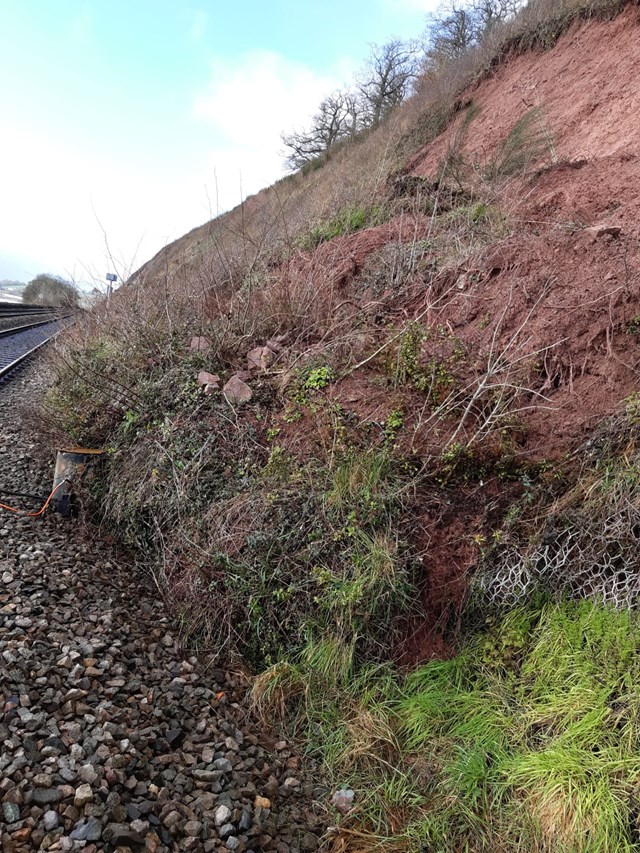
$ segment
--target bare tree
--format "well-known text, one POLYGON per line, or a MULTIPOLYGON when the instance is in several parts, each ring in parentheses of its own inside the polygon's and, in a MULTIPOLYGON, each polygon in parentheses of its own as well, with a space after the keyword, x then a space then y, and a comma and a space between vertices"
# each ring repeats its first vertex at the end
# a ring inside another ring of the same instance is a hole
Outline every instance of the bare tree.
POLYGON ((297 169, 326 152, 341 139, 354 133, 354 123, 357 119, 356 107, 350 94, 337 91, 323 100, 313 118, 311 128, 305 131, 294 131, 281 137, 285 145, 290 151, 287 156, 287 162, 290 168, 297 169))
POLYGON ((396 106, 407 97, 419 71, 419 44, 415 41, 404 41, 396 39, 381 45, 372 45, 369 59, 358 83, 358 90, 362 100, 365 126, 377 126, 392 108, 396 106))
POLYGON ((437 71, 440 65, 456 58, 475 45, 497 25, 510 19, 526 4, 526 0, 446 0, 432 19, 427 31, 428 51, 420 41, 394 39, 383 44, 372 44, 366 65, 356 80, 355 90, 338 90, 323 100, 313 118, 310 129, 281 134, 287 150, 286 164, 294 171, 326 153, 343 140, 353 140, 365 129, 378 126, 389 112, 410 95, 421 74, 426 79, 431 71, 437 71))
POLYGON ((460 5, 456 0, 450 0, 433 17, 428 30, 431 45, 428 54, 429 60, 437 64, 454 59, 462 54, 477 42, 476 16, 472 7, 460 5))
POLYGON ((493 29, 498 24, 505 22, 514 16, 524 6, 524 0, 473 0, 470 7, 475 19, 476 37, 479 40, 493 29))
POLYGON ((419 42, 393 40, 383 45, 372 45, 369 59, 354 90, 337 91, 322 101, 309 129, 281 135, 282 140, 287 148, 287 165, 295 170, 328 151, 339 142, 354 139, 364 129, 377 126, 389 112, 408 95, 420 69, 419 42))
POLYGON ((346 114, 345 125, 346 136, 353 140, 364 127, 365 123, 366 109, 359 92, 355 91, 348 91, 344 93, 346 114))
POLYGON ((525 0, 469 0, 463 3, 458 0, 447 0, 434 15, 428 28, 428 37, 431 46, 427 53, 428 61, 436 65, 456 58, 475 45, 496 26, 512 18, 525 4, 525 0))

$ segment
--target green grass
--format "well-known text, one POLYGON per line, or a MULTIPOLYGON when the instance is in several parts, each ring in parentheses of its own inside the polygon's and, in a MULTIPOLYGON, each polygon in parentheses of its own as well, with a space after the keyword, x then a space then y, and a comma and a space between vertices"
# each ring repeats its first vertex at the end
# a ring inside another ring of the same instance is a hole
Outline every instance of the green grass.
POLYGON ((368 206, 357 206, 350 208, 344 208, 332 217, 317 224, 299 238, 299 246, 304 250, 312 250, 316 248, 322 243, 327 242, 337 237, 349 235, 365 228, 369 228, 383 223, 387 217, 384 208, 378 204, 368 206))
MULTIPOLYGON (((514 611, 469 639, 456 659, 429 663, 404 678, 387 665, 358 671, 351 649, 335 640, 311 644, 295 665, 297 680, 297 733, 304 736, 312 754, 324 763, 331 784, 352 786, 356 792, 354 812, 342 820, 343 840, 358 839, 353 849, 432 850, 447 853, 462 851, 548 851, 552 853, 600 853, 637 850, 638 790, 640 783, 640 698, 635 687, 640 680, 640 621, 634 613, 613 611, 589 602, 545 604, 514 611)), ((258 703, 269 704, 258 688, 258 703)))

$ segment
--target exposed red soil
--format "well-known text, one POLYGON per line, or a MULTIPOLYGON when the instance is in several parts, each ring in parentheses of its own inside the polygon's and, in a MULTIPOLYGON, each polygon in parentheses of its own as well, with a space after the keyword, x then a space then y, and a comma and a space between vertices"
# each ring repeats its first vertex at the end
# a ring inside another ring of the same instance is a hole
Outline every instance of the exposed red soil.
MULTIPOLYGON (((475 381, 484 376, 491 353, 504 353, 507 361, 523 366, 510 376, 531 391, 522 400, 520 450, 529 461, 558 459, 582 441, 602 418, 621 409, 625 398, 640 389, 640 74, 640 33, 638 9, 631 8, 614 22, 578 25, 550 52, 516 57, 470 94, 482 110, 469 128, 467 157, 475 161, 506 137, 527 108, 539 106, 552 138, 556 162, 502 186, 498 200, 514 226, 511 234, 442 279, 437 286, 449 293, 443 306, 428 312, 426 319, 433 324, 445 324, 475 358, 475 381), (613 226, 613 234, 592 230, 599 225, 613 226)), ((485 487, 481 499, 460 501, 449 511, 428 511, 417 522, 426 534, 422 611, 399 654, 402 662, 407 664, 450 653, 449 641, 479 552, 473 536, 490 535, 519 486, 494 485, 496 501, 485 487)), ((414 161, 413 174, 432 176, 451 136, 446 134, 414 161)), ((425 305, 434 298, 433 288, 423 296, 425 305)), ((426 447, 432 436, 424 435, 421 440, 426 447)), ((474 382, 472 371, 462 379, 474 382)))
MULTIPOLYGON (((422 316, 422 323, 448 328, 468 354, 456 377, 462 385, 481 382, 491 356, 500 353, 515 365, 508 378, 528 389, 521 401, 521 454, 530 461, 558 459, 582 440, 602 417, 619 410, 624 399, 640 388, 640 276, 640 78, 633 71, 640 59, 640 33, 635 9, 611 23, 589 23, 565 36, 553 51, 515 58, 472 93, 483 109, 468 134, 479 151, 505 137, 532 100, 540 104, 552 130, 559 163, 534 171, 502 188, 500 201, 513 225, 513 233, 430 282, 415 282, 413 303, 387 304, 388 316, 422 316), (601 224, 620 227, 620 235, 597 235, 588 229, 601 224)), ((486 495, 471 508, 458 504, 446 513, 439 507, 415 520, 424 549, 424 587, 420 612, 398 654, 404 665, 451 652, 447 638, 466 594, 468 573, 475 567, 478 551, 472 536, 486 531, 486 495)), ((332 397, 364 420, 383 421, 391 409, 402 407, 405 413, 405 439, 415 451, 436 453, 446 435, 434 436, 431 423, 419 427, 420 396, 406 387, 401 397, 372 376, 370 364, 366 371, 334 385, 332 397)), ((296 270, 341 287, 356 280, 364 259, 387 242, 390 231, 382 227, 327 243, 296 270)), ((413 173, 431 177, 448 143, 446 133, 414 161, 413 173)), ((434 353, 425 343, 425 359, 434 353)), ((411 240, 411 226, 403 236, 411 240)))
MULTIPOLYGON (((498 67, 493 74, 464 95, 482 110, 470 125, 464 149, 472 159, 481 160, 505 139, 517 121, 532 107, 540 107, 559 160, 600 159, 638 150, 638 117, 640 109, 640 75, 636 72, 640 61, 640 11, 632 6, 612 22, 578 22, 550 51, 526 53, 512 58, 498 67)), ((412 158, 410 170, 419 175, 434 175, 463 117, 462 115, 444 134, 412 158)))
MULTIPOLYGON (((502 201, 516 225, 513 235, 474 260, 476 276, 466 276, 460 284, 461 291, 439 313, 439 320, 449 322, 465 341, 486 352, 496 329, 497 316, 502 326, 495 343, 504 348, 525 321, 520 350, 541 353, 540 391, 546 398, 541 407, 524 414, 528 431, 528 451, 537 458, 558 456, 572 444, 598 419, 618 407, 622 399, 638 387, 640 350, 632 321, 640 312, 640 140, 638 118, 640 114, 640 33, 638 9, 631 7, 613 22, 577 24, 547 53, 530 53, 511 59, 467 95, 481 110, 469 127, 463 147, 467 160, 480 162, 506 138, 516 122, 533 106, 540 106, 555 149, 557 164, 524 181, 515 181, 503 192, 502 201), (603 223, 622 227, 619 239, 606 235, 596 240, 585 228, 603 223)), ((434 176, 450 142, 457 132, 456 124, 412 160, 411 171, 417 175, 434 176)))
POLYGON ((528 434, 527 448, 531 458, 556 458, 578 439, 593 420, 614 411, 623 399, 639 386, 640 341, 633 322, 640 312, 637 241, 628 231, 618 240, 600 239, 595 246, 584 234, 565 235, 558 231, 542 236, 524 233, 509 239, 486 254, 477 282, 465 277, 465 286, 437 316, 439 322, 448 321, 455 332, 478 357, 478 376, 486 369, 491 349, 514 363, 523 357, 529 368, 519 382, 543 396, 522 401, 533 408, 520 412, 528 434))
MULTIPOLYGON (((471 253, 434 276, 428 268, 419 270, 400 292, 371 293, 363 280, 367 263, 386 247, 431 240, 431 217, 403 214, 380 226, 321 244, 314 251, 296 252, 274 269, 268 286, 281 293, 314 330, 314 340, 296 340, 296 348, 309 347, 300 360, 325 355, 337 341, 351 352, 351 364, 361 361, 408 320, 418 319, 424 327, 444 328, 465 356, 451 368, 456 384, 470 395, 486 379, 489 365, 499 360, 503 367, 494 380, 519 388, 516 445, 525 461, 557 460, 579 444, 599 419, 620 409, 625 399, 640 387, 640 11, 632 6, 612 22, 579 22, 549 51, 513 56, 462 97, 481 109, 466 130, 461 150, 469 167, 470 190, 502 212, 509 227, 485 249, 471 253), (521 172, 488 185, 476 178, 521 118, 536 107, 549 142, 544 156, 521 172), (598 233, 593 226, 607 226, 613 233, 598 233)), ((449 505, 427 500, 408 535, 422 555, 423 577, 420 611, 397 655, 403 665, 451 653, 450 641, 478 554, 477 535, 491 535, 518 486, 492 483, 477 492, 456 490, 449 505)), ((393 388, 380 356, 321 393, 366 428, 382 430, 391 410, 403 410, 404 428, 398 440, 402 451, 437 455, 451 435, 445 423, 436 432, 425 408, 425 394, 410 383, 393 388)), ((294 421, 281 412, 274 417, 279 443, 302 457, 330 449, 335 436, 326 410, 303 410, 294 421)), ((462 112, 445 133, 417 153, 406 166, 406 174, 435 179, 453 141, 461 138, 462 112)), ((437 342, 427 338, 422 345, 422 359, 444 358, 437 342)), ((244 214, 259 217, 258 201, 248 201, 244 214)), ((171 252, 184 252, 186 236, 171 252)), ((474 422, 468 422, 464 435, 473 435, 474 422)))
POLYGON ((324 289, 346 284, 359 273, 366 259, 373 253, 391 242, 408 242, 422 239, 428 231, 428 218, 418 217, 409 214, 397 217, 389 222, 349 235, 337 237, 330 241, 321 244, 315 251, 302 254, 286 267, 290 280, 303 279, 314 282, 324 289))
MULTIPOLYGON (((441 278, 437 285, 447 296, 443 306, 426 314, 427 322, 446 324, 476 358, 476 377, 482 377, 490 352, 506 352, 513 361, 529 353, 521 381, 544 398, 529 395, 530 410, 520 412, 525 436, 523 452, 532 460, 557 458, 581 441, 602 417, 619 410, 625 397, 640 389, 640 177, 640 74, 640 32, 637 9, 630 9, 613 22, 578 25, 550 52, 516 57, 468 94, 482 109, 467 133, 466 156, 471 161, 481 159, 507 136, 517 120, 532 106, 540 106, 553 138, 558 163, 502 188, 501 202, 516 225, 512 234, 441 278), (620 227, 620 235, 596 235, 590 228, 601 224, 620 227)), ((410 663, 451 653, 446 637, 465 594, 467 576, 478 556, 471 537, 483 528, 482 514, 461 503, 450 514, 434 511, 417 522, 426 533, 422 612, 400 652, 400 661, 410 663)), ((414 158, 410 172, 433 178, 454 133, 455 126, 414 158)), ((416 314, 434 299, 433 286, 414 307, 416 314)))
POLYGON ((444 506, 439 502, 415 519, 412 541, 419 550, 423 571, 423 579, 419 605, 416 614, 406 625, 403 640, 396 651, 397 659, 401 666, 410 666, 434 657, 445 658, 452 656, 455 650, 454 644, 459 617, 466 595, 469 571, 477 561, 479 548, 472 538, 482 530, 473 499, 456 494, 456 501, 444 506))

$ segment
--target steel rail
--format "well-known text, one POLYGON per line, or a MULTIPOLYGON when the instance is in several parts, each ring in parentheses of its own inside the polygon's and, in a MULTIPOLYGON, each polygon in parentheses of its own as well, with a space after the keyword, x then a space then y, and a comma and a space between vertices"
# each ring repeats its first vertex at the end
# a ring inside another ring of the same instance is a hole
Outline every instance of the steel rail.
POLYGON ((0 316, 12 316, 22 314, 34 314, 54 316, 58 315, 66 309, 57 309, 50 306, 37 306, 18 304, 4 303, 0 303, 0 316))
MULTIPOLYGON (((68 324, 66 325, 60 325, 49 335, 41 341, 31 347, 25 352, 19 354, 10 362, 5 365, 0 365, 0 381, 2 381, 24 361, 47 343, 57 336, 68 324)), ((20 329, 13 334, 24 331, 25 329, 20 329)), ((60 321, 55 320, 49 322, 54 322, 59 323, 60 321)))
POLYGON ((46 319, 34 323, 30 323, 20 326, 12 327, 8 329, 0 329, 0 337, 4 337, 9 336, 18 332, 48 324, 63 318, 55 318, 54 320, 46 319))

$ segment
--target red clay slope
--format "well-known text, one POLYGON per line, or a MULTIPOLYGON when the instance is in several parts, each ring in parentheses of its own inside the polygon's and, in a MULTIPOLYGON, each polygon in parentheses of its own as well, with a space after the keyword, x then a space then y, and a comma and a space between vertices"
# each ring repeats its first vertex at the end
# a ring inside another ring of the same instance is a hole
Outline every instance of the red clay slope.
MULTIPOLYGON (((640 21, 638 9, 631 7, 613 22, 592 22, 576 26, 549 52, 527 54, 511 59, 467 95, 481 110, 468 128, 463 151, 468 162, 484 162, 530 108, 539 107, 555 153, 555 164, 526 181, 506 186, 500 200, 516 225, 513 235, 493 245, 482 257, 474 259, 475 275, 463 278, 463 288, 439 319, 449 321, 465 341, 474 341, 486 350, 496 327, 496 313, 503 319, 499 340, 503 347, 527 317, 527 349, 544 351, 539 388, 548 400, 543 409, 528 416, 529 448, 536 456, 551 456, 573 444, 594 420, 617 408, 627 395, 640 388, 640 338, 634 321, 640 314, 640 21), (618 226, 621 233, 596 236, 588 228, 599 225, 618 226), (488 328, 482 329, 488 315, 493 319, 488 328)), ((434 176, 458 127, 454 126, 411 160, 410 171, 415 175, 434 176)))

